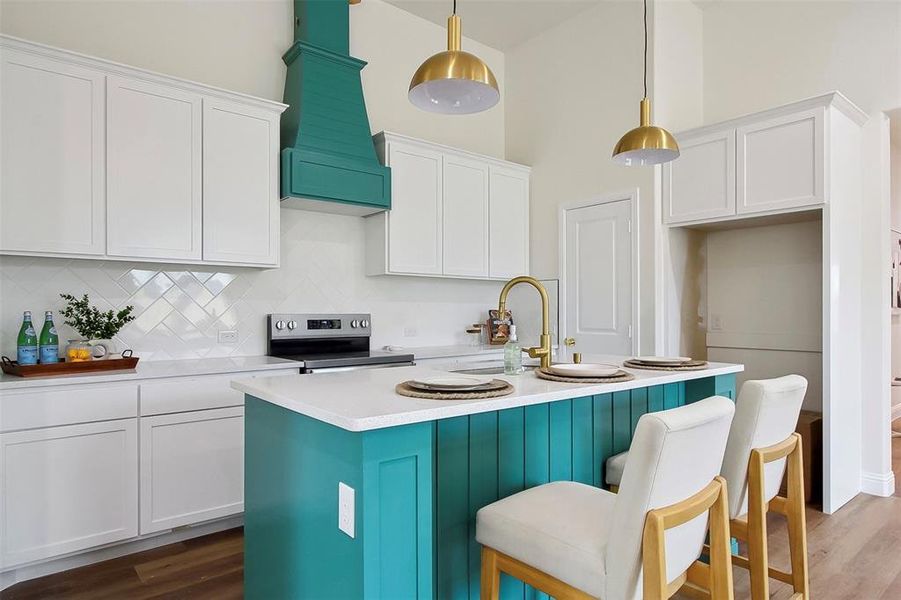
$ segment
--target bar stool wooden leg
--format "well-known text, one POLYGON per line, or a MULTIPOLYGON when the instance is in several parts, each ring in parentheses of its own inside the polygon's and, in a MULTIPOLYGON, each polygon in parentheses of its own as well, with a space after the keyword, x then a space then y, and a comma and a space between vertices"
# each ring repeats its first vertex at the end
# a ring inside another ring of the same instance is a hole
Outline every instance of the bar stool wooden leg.
POLYGON ((751 451, 749 462, 748 483, 748 505, 747 532, 748 554, 752 600, 769 600, 769 575, 766 520, 767 504, 765 500, 764 483, 764 456, 756 449, 751 451))
POLYGON ((791 577, 794 591, 805 600, 809 600, 809 584, 804 491, 802 456, 802 439, 796 432, 796 447, 787 458, 787 505, 786 515, 788 523, 788 536, 792 570, 791 577))
POLYGON ((481 560, 481 600, 498 600, 499 596, 500 573, 497 562, 497 552, 491 548, 483 546, 481 560))

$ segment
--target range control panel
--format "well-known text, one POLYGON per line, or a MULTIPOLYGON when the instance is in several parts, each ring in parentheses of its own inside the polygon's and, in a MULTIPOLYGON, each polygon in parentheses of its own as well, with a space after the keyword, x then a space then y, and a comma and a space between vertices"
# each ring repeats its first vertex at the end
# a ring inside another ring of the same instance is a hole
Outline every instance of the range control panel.
POLYGON ((302 314, 285 313, 268 315, 268 327, 270 339, 311 338, 341 336, 369 337, 371 333, 371 315, 367 313, 339 314, 302 314))

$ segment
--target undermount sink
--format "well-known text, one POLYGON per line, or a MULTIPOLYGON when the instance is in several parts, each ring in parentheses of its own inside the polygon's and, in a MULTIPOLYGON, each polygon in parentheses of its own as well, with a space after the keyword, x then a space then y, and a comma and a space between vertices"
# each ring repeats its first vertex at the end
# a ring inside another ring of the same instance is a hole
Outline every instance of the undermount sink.
MULTIPOLYGON (((495 367, 487 367, 451 370, 453 371, 450 372, 463 374, 484 375, 504 374, 504 366, 497 366, 495 367)), ((523 365, 524 370, 534 370, 538 365, 523 365)))

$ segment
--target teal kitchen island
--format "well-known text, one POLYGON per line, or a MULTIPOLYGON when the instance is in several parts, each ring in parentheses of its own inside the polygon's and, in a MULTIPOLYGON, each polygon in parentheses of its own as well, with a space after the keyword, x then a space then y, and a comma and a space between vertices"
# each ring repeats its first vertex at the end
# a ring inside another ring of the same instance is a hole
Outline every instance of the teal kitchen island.
MULTIPOLYGON (((517 388, 511 395, 484 400, 427 400, 398 396, 393 389, 398 382, 438 374, 432 369, 417 366, 238 380, 231 385, 245 394, 245 597, 250 600, 321 599, 478 599, 481 549, 475 540, 475 514, 479 508, 524 489, 554 480, 570 480, 602 486, 606 458, 628 448, 638 419, 644 413, 675 407, 716 394, 735 398, 735 375, 743 366, 712 362, 706 370, 685 372, 633 371, 635 380, 609 385, 546 382, 531 373, 505 378, 517 388), (353 490, 341 496, 343 511, 339 507, 339 483, 353 490)), ((502 598, 531 599, 545 596, 506 576, 501 585, 502 598)))

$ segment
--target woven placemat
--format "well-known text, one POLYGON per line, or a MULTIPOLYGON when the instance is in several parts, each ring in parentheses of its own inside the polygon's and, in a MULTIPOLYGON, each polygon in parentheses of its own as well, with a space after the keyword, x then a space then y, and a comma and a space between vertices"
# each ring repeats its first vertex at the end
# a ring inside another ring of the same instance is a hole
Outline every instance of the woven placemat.
POLYGON ((695 360, 683 364, 678 366, 657 366, 647 365, 643 363, 637 363, 628 360, 623 363, 624 367, 643 370, 672 371, 694 371, 706 369, 708 365, 707 361, 695 360))
POLYGON ((620 375, 609 377, 567 377, 557 375, 540 368, 535 370, 536 376, 542 379, 558 382, 577 383, 618 383, 633 380, 635 376, 622 370, 620 375))
POLYGON ((442 400, 455 400, 484 399, 508 395, 513 392, 515 388, 509 383, 505 382, 505 387, 496 390, 480 392, 429 392, 416 389, 408 385, 408 382, 401 382, 394 387, 397 394, 416 398, 442 400))

